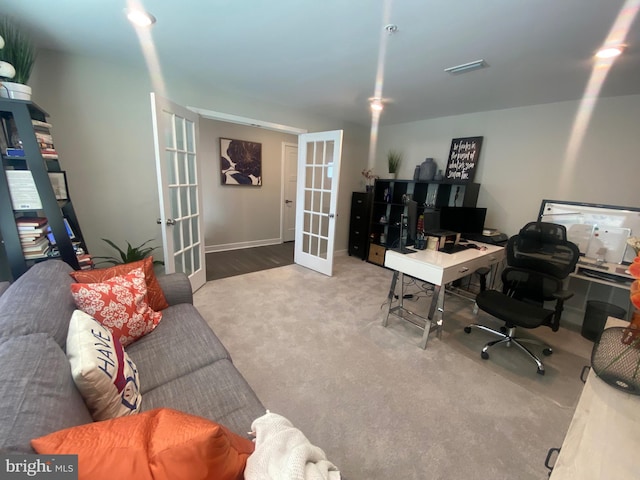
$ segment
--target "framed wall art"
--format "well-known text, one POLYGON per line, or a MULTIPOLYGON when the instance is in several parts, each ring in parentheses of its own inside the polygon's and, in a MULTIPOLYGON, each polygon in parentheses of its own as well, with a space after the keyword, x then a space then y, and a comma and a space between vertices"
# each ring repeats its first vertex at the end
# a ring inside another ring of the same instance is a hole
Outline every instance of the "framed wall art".
POLYGON ((222 185, 231 185, 262 186, 262 170, 261 143, 252 142, 250 141, 220 138, 220 163, 221 181, 222 185))
POLYGON ((66 176, 66 172, 61 171, 59 172, 49 172, 48 174, 54 190, 55 196, 57 200, 69 200, 68 191, 67 181, 66 176))

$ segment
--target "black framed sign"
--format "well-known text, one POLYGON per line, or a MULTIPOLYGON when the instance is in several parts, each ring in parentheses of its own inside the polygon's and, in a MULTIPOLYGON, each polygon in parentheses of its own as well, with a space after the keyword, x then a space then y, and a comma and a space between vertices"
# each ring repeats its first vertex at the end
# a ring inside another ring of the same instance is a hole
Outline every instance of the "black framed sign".
POLYGON ((483 136, 474 137, 456 138, 452 140, 446 171, 445 176, 445 180, 461 183, 472 183, 479 157, 483 139, 483 136))

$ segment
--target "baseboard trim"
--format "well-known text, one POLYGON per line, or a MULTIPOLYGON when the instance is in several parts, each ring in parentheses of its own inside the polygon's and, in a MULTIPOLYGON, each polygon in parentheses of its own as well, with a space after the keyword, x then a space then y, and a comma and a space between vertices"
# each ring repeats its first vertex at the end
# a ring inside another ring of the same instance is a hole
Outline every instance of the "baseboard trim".
MULTIPOLYGON (((205 246, 205 254, 218 252, 235 250, 262 246, 275 245, 282 243, 282 239, 279 238, 275 239, 269 239, 236 243, 216 245, 205 246)), ((346 256, 348 253, 348 249, 334 250, 334 256, 346 256)))
POLYGON ((256 247, 274 245, 278 244, 283 243, 281 238, 275 238, 273 239, 267 239, 243 242, 215 245, 211 245, 205 246, 205 253, 213 253, 218 252, 235 250, 256 247))

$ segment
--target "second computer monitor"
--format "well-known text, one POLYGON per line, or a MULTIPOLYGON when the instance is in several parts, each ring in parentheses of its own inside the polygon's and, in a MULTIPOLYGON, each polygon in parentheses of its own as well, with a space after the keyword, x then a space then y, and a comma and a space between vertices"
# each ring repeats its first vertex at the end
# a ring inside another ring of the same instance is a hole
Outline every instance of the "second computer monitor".
POLYGON ((441 207, 440 214, 440 225, 441 229, 457 232, 464 234, 482 234, 487 210, 486 208, 468 207, 441 207))

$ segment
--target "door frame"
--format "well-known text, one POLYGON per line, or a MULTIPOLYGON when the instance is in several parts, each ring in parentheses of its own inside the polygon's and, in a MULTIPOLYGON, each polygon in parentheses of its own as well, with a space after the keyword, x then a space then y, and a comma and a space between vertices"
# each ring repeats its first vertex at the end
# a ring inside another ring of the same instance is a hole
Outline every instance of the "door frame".
MULTIPOLYGON (((286 198, 286 193, 285 182, 287 181, 285 168, 286 164, 286 147, 291 147, 298 148, 298 144, 294 143, 286 142, 282 142, 281 149, 281 202, 280 225, 280 238, 282 243, 284 243, 285 231, 285 222, 286 208, 285 202, 286 198)), ((295 215, 294 217, 294 224, 295 222, 295 215)))
MULTIPOLYGON (((191 106, 187 106, 186 108, 196 113, 203 118, 234 124, 242 125, 284 133, 298 136, 301 134, 308 133, 307 129, 250 118, 191 106)), ((284 170, 283 166, 284 158, 285 144, 294 145, 297 147, 297 143, 283 142, 281 157, 281 198, 280 221, 280 243, 284 243, 283 227, 284 229, 284 184, 283 180, 284 170)))

